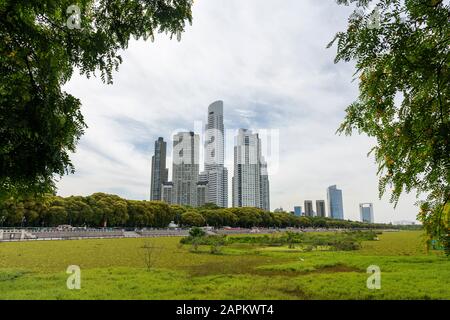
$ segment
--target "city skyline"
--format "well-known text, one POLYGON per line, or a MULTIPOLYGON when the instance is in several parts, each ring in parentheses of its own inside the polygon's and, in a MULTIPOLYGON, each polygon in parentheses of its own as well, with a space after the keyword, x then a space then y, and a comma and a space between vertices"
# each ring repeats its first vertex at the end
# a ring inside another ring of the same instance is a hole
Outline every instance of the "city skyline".
MULTIPOLYGON (((414 194, 402 196, 396 210, 389 200, 389 192, 378 201, 378 178, 373 156, 367 157, 367 153, 377 141, 363 136, 346 137, 334 134, 344 118, 344 110, 358 95, 357 84, 350 81, 354 72, 352 64, 333 64, 335 50, 325 48, 337 31, 344 29, 351 9, 344 6, 336 7, 334 2, 302 1, 288 1, 281 3, 229 0, 225 6, 207 2, 195 2, 194 9, 195 22, 179 43, 157 35, 154 43, 131 40, 127 51, 122 53, 124 61, 114 79, 114 85, 105 85, 97 78, 86 79, 76 73, 64 89, 83 101, 82 111, 89 128, 80 140, 77 151, 71 158, 76 170, 75 174, 64 176, 58 184, 58 194, 64 196, 102 192, 117 194, 130 199, 149 199, 149 156, 152 152, 152 142, 161 135, 168 142, 167 153, 172 153, 171 132, 194 130, 193 124, 197 121, 205 122, 205 106, 219 98, 226 102, 227 116, 224 123, 227 128, 274 128, 280 130, 280 169, 276 175, 271 176, 271 207, 292 208, 304 199, 324 199, 326 186, 337 184, 345 193, 344 206, 345 218, 359 220, 358 204, 363 201, 373 202, 376 209, 376 222, 414 220, 418 211, 414 194), (268 21, 263 27, 259 25, 260 20, 268 21)), ((225 160, 231 178, 230 158, 225 160)), ((226 145, 228 158, 233 151, 226 145)), ((231 181, 229 181, 229 199, 231 194, 231 181)))
MULTIPOLYGON (((228 207, 227 194, 228 171, 224 166, 225 150, 224 146, 225 142, 223 120, 223 101, 218 100, 208 106, 208 120, 203 133, 205 137, 204 148, 204 171, 200 172, 199 151, 200 135, 193 132, 179 132, 173 136, 174 156, 172 181, 168 181, 168 170, 166 166, 166 148, 167 144, 161 136, 156 140, 151 165, 151 195, 150 200, 161 200, 173 204, 200 206, 211 203, 221 207, 228 207), (219 170, 222 174, 218 175, 219 170)), ((271 212, 268 172, 267 165, 261 151, 261 140, 257 134, 248 129, 241 128, 235 138, 234 147, 234 161, 232 183, 232 207, 257 207, 271 212)), ((345 216, 343 205, 343 192, 334 185, 327 187, 327 200, 315 200, 315 212, 313 205, 313 200, 304 200, 304 213, 301 206, 294 206, 293 214, 311 217, 326 217, 343 220, 345 216)), ((374 223, 373 203, 359 203, 360 221, 374 223)))
MULTIPOLYGON (((224 115, 223 101, 218 100, 208 106, 208 120, 203 132, 197 133, 193 131, 185 132, 178 132, 171 137, 173 142, 172 163, 172 181, 168 181, 168 171, 166 167, 167 145, 162 136, 155 141, 154 153, 151 158, 151 190, 150 200, 161 200, 167 203, 199 207, 208 203, 225 208, 229 207, 228 200, 228 169, 224 166, 225 150, 225 138, 223 121, 224 115), (200 171, 200 140, 204 135, 204 171, 200 171)), ((250 130, 241 128, 234 138, 234 156, 232 186, 232 207, 256 207, 270 212, 270 189, 268 165, 262 154, 261 141, 258 133, 254 133, 250 130)))

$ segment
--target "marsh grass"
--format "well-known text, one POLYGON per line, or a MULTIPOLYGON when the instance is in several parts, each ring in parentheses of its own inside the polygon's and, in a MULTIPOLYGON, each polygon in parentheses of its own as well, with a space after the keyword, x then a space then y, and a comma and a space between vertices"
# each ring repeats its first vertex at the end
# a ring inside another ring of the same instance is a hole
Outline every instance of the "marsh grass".
POLYGON ((179 245, 179 238, 121 239, 0 243, 0 299, 7 299, 450 299, 450 261, 440 252, 426 253, 420 238, 421 233, 414 231, 379 234, 379 241, 363 241, 361 249, 353 251, 325 251, 313 250, 307 253, 301 248, 289 249, 288 245, 275 247, 238 243, 222 247, 220 254, 211 254, 210 245, 198 245, 198 252, 190 252, 190 245, 179 245), (81 290, 67 290, 66 285, 67 275, 64 270, 71 264, 80 265, 82 273, 81 290), (370 290, 366 289, 367 267, 373 264, 380 266, 382 274, 382 290, 370 290), (144 245, 161 248, 149 272, 143 260, 144 245))

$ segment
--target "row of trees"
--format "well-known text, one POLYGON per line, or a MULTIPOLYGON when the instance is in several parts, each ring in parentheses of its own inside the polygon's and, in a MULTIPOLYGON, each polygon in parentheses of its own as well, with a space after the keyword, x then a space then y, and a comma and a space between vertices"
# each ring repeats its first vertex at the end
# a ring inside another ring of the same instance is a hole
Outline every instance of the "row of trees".
POLYGON ((297 217, 290 213, 274 213, 255 208, 219 208, 210 204, 200 208, 194 208, 175 205, 169 205, 163 202, 155 201, 149 201, 127 200, 114 195, 99 193, 88 196, 73 196, 65 198, 54 196, 48 196, 18 201, 13 199, 6 200, 0 203, 0 224, 5 227, 25 226, 30 227, 51 227, 63 224, 69 224, 73 226, 104 227, 146 227, 165 228, 171 221, 186 226, 208 226, 220 227, 224 226, 239 227, 310 227, 333 228, 386 228, 386 224, 367 224, 359 222, 336 220, 327 218, 309 217, 297 217))

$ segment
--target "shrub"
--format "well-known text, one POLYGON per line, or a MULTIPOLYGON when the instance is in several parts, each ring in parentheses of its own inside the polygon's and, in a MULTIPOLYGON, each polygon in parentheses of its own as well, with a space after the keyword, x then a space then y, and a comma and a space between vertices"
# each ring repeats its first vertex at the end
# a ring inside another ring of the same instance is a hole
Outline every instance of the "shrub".
POLYGON ((212 244, 210 250, 211 254, 221 254, 222 244, 218 243, 220 242, 216 242, 212 244))
POLYGON ((377 233, 372 231, 354 231, 350 232, 323 233, 319 234, 303 233, 288 232, 280 236, 275 234, 268 236, 241 236, 228 238, 228 243, 248 243, 269 246, 279 246, 286 245, 290 248, 294 248, 296 244, 303 245, 304 249, 302 250, 310 251, 319 247, 325 247, 334 250, 344 250, 342 251, 356 250, 361 248, 360 242, 375 240, 377 237, 377 233))
POLYGON ((361 247, 360 243, 354 240, 350 239, 341 239, 336 241, 332 244, 332 248, 337 251, 341 250, 344 251, 348 251, 357 250, 361 248, 361 247))
POLYGON ((206 235, 206 232, 202 229, 198 227, 194 227, 190 229, 189 233, 190 237, 194 237, 192 238, 198 237, 202 237, 206 235))
POLYGON ((198 245, 220 245, 222 246, 226 244, 226 235, 204 235, 206 236, 199 237, 195 237, 189 236, 181 239, 179 243, 186 244, 194 244, 194 243, 198 245))

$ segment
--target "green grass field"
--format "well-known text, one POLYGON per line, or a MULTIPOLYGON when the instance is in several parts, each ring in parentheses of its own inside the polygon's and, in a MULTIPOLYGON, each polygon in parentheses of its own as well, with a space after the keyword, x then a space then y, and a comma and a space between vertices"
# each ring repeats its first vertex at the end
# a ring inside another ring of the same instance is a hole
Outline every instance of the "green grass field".
POLYGON ((80 240, 66 241, 33 241, 17 243, 0 243, 0 299, 450 299, 450 260, 439 252, 425 253, 420 232, 405 231, 383 233, 378 241, 364 242, 361 251, 306 252, 285 247, 263 247, 247 244, 236 244, 224 247, 220 255, 212 255, 209 247, 201 247, 199 252, 192 252, 189 245, 179 246, 179 238, 80 240), (81 290, 70 290, 65 286, 68 275, 65 271, 69 265, 78 265, 81 269, 81 290), (378 265, 381 270, 381 290, 370 290, 365 286, 368 275, 365 271, 369 265, 378 265), (148 250, 143 248, 145 244, 152 244, 152 267, 149 271, 145 262, 148 250))

